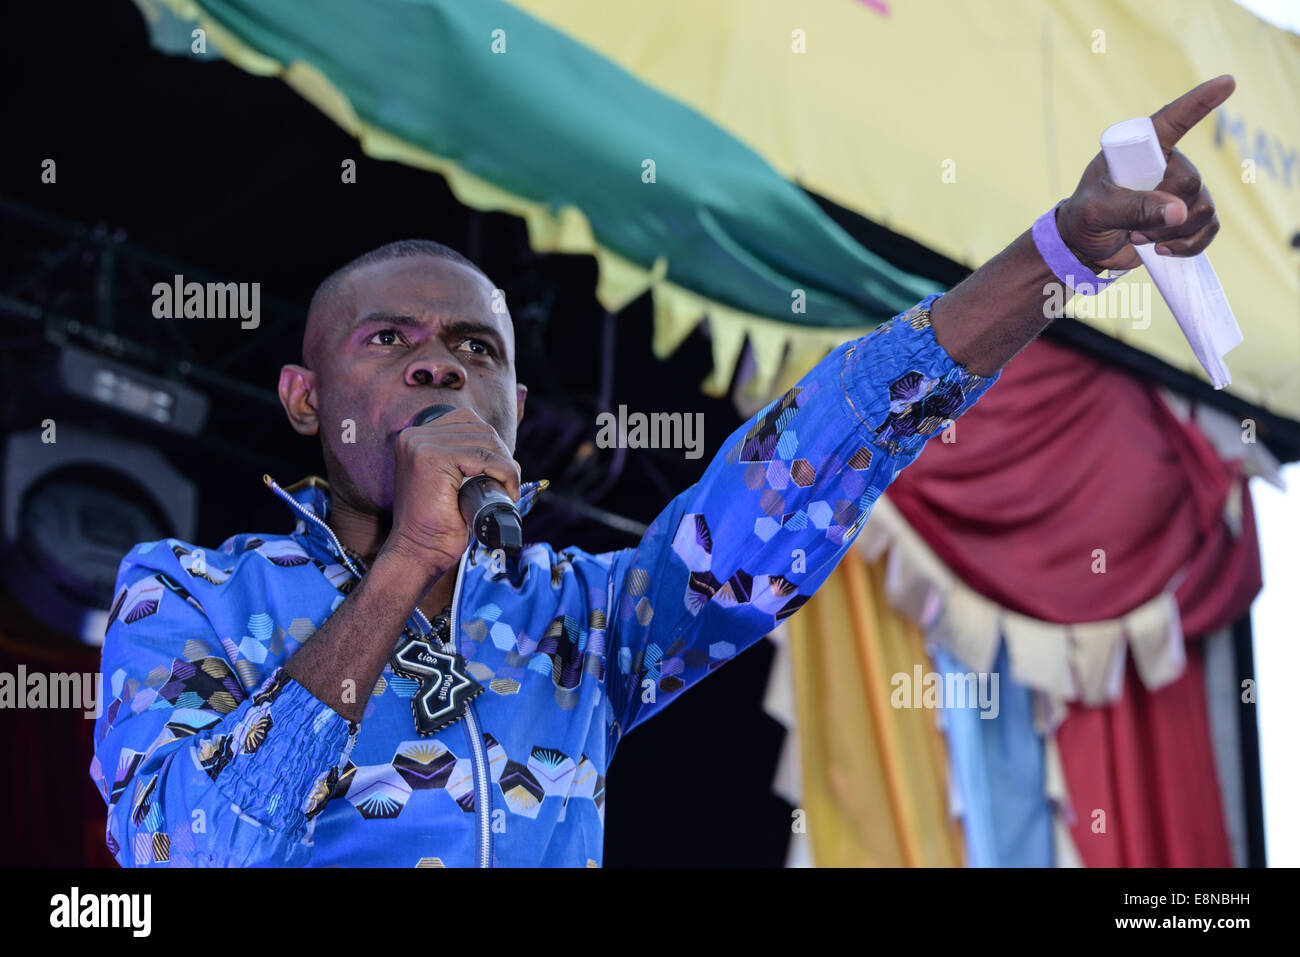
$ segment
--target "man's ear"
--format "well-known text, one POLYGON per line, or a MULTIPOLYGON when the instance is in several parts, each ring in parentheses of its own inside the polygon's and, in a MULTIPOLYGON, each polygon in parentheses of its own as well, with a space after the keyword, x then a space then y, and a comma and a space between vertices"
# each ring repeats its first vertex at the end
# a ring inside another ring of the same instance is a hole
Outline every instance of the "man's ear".
POLYGON ((525 402, 528 390, 526 385, 517 382, 517 425, 521 422, 524 415, 525 402))
POLYGON ((298 365, 286 364, 281 369, 278 388, 279 397, 294 430, 304 436, 317 435, 319 428, 319 421, 314 403, 315 381, 315 374, 310 370, 298 365))

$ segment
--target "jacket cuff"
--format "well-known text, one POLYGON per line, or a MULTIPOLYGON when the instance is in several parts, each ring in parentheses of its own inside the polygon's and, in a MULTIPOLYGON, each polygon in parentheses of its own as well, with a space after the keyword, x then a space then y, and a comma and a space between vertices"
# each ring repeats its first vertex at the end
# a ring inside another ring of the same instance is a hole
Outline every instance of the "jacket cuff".
POLYGON ((991 378, 976 375, 957 362, 940 346, 930 322, 930 307, 942 294, 933 294, 883 324, 845 349, 841 377, 845 398, 873 444, 893 456, 916 456, 927 441, 972 406, 1001 376, 1001 370, 991 378))
POLYGON ((277 831, 296 836, 329 800, 338 776, 338 769, 350 752, 359 725, 344 718, 280 669, 276 670, 250 700, 248 710, 231 733, 213 741, 218 759, 222 751, 229 755, 223 767, 201 762, 226 796, 243 813, 277 831))

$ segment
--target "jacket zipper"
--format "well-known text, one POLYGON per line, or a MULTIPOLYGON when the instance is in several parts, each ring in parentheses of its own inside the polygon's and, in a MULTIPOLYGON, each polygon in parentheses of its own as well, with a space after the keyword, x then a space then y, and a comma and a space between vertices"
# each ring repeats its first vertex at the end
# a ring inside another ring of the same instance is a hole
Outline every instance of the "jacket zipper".
MULTIPOLYGON (((466 734, 473 753, 472 759, 479 824, 479 867, 486 868, 491 867, 491 842, 489 792, 485 751, 473 702, 466 702, 466 734)), ((310 520, 328 535, 335 549, 336 555, 357 579, 363 576, 348 557, 337 537, 326 523, 295 500, 265 473, 262 480, 283 500, 305 519, 310 520)), ((470 544, 459 562, 454 586, 450 627, 454 652, 459 653, 458 621, 459 615, 459 599, 465 564, 475 545, 470 544)), ((416 611, 427 630, 430 624, 417 607, 416 611)))

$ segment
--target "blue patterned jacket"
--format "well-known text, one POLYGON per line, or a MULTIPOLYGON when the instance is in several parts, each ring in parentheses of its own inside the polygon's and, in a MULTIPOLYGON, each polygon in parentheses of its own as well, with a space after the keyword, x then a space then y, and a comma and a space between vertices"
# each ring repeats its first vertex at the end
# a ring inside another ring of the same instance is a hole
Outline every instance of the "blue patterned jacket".
MULTIPOLYGON (((699 482, 670 501, 636 547, 603 555, 533 543, 524 551, 525 573, 517 587, 475 548, 467 552, 456 583, 452 635, 474 678, 488 689, 471 703, 467 717, 427 738, 416 733, 410 700, 418 685, 386 667, 355 726, 281 672, 281 666, 342 603, 357 578, 330 530, 328 486, 314 477, 286 490, 268 482, 296 512, 292 534, 236 534, 214 550, 171 539, 137 545, 121 562, 101 659, 107 705, 97 723, 91 774, 108 806, 107 845, 121 865, 599 866, 603 856, 604 779, 620 738, 767 633, 806 602, 844 555, 882 492, 921 448, 998 380, 969 374, 940 347, 928 322, 932 295, 862 338, 841 345, 790 390, 730 436, 699 482)), ((528 483, 520 507, 531 505, 538 483, 528 483)))

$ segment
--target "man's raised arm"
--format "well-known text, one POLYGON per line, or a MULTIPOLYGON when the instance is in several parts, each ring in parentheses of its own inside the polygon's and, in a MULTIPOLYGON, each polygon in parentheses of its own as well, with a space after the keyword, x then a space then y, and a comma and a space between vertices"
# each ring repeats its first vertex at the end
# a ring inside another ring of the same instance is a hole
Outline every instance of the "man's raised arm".
POLYGON ((650 526, 637 549, 614 554, 608 675, 611 751, 623 734, 658 711, 686 688, 764 636, 807 601, 847 551, 881 493, 929 440, 972 405, 997 379, 973 374, 956 363, 937 342, 928 317, 938 297, 932 295, 862 338, 840 346, 779 399, 729 436, 698 483, 675 498, 650 526))
POLYGON ((1052 222, 1058 245, 1050 266, 1030 230, 947 294, 927 298, 862 338, 838 347, 791 390, 729 436, 699 482, 675 498, 649 528, 638 548, 614 555, 607 687, 611 744, 705 675, 760 639, 808 600, 846 553, 882 492, 932 438, 970 407, 1000 377, 1000 369, 1054 318, 1050 303, 1062 302, 1061 252, 1082 272, 1132 268, 1141 262, 1131 243, 1155 242, 1174 256, 1191 256, 1206 248, 1219 227, 1212 202, 1192 164, 1173 146, 1184 133, 1230 95, 1236 83, 1226 75, 1200 85, 1151 116, 1168 163, 1165 179, 1151 192, 1125 190, 1110 182, 1102 153, 1088 166, 1074 194, 1056 208, 1052 222))

